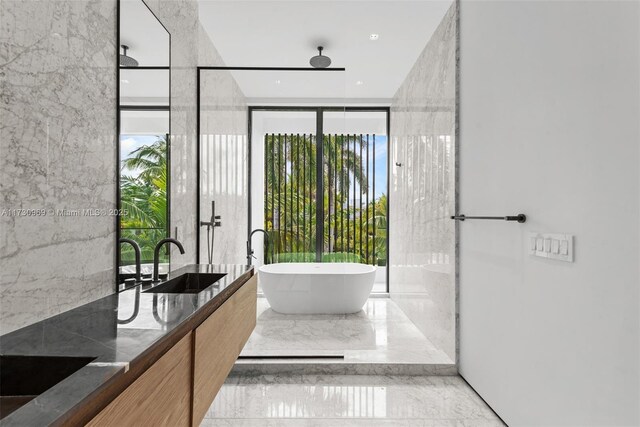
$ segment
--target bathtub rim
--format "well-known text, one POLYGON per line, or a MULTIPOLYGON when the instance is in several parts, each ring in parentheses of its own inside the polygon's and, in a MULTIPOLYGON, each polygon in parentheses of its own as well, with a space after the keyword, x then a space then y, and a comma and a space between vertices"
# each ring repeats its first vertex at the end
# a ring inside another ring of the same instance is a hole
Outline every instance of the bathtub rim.
POLYGON ((333 263, 301 262, 299 263, 282 263, 266 264, 261 266, 257 269, 259 273, 290 275, 296 274, 323 275, 359 275, 375 273, 377 270, 377 266, 360 263, 333 263), (346 269, 339 271, 332 271, 325 269, 314 269, 306 271, 289 271, 285 270, 281 271, 272 271, 276 268, 290 266, 304 266, 302 265, 315 266, 327 266, 331 265, 356 266, 363 269, 359 271, 350 271, 346 269))

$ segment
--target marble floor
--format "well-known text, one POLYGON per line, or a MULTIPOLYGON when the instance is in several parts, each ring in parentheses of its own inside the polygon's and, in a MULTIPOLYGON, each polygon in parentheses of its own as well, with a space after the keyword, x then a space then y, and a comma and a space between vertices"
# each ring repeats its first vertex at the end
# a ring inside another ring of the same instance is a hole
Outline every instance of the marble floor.
POLYGON ((390 298, 370 298, 359 313, 343 315, 282 315, 271 310, 266 298, 259 298, 257 326, 243 350, 234 370, 235 373, 272 374, 281 373, 354 374, 434 374, 451 375, 456 374, 455 366, 449 357, 430 342, 407 317, 390 298))
POLYGON ((320 376, 298 375, 264 375, 260 376, 239 376, 229 377, 216 398, 202 423, 201 427, 228 426, 368 426, 376 425, 395 426, 489 427, 505 425, 460 376, 378 376, 356 375, 320 376))

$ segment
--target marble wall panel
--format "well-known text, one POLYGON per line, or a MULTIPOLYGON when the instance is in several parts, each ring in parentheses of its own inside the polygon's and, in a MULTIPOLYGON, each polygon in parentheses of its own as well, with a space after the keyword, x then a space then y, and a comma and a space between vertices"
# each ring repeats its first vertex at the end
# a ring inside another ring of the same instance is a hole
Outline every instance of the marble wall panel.
MULTIPOLYGON (((117 29, 116 0, 3 0, 0 4, 0 84, 2 94, 0 129, 0 188, 2 204, 1 209, 44 209, 45 215, 25 217, 6 214, 0 216, 0 330, 2 334, 114 292, 115 278, 116 220, 111 216, 94 217, 55 215, 56 210, 107 209, 116 207, 116 93, 117 29)), ((184 243, 186 254, 182 255, 172 247, 172 270, 196 260, 197 164, 196 103, 196 66, 201 65, 222 65, 222 60, 199 23, 197 0, 146 0, 147 4, 171 33, 172 53, 171 88, 171 234, 184 243)), ((229 226, 241 216, 235 212, 222 212, 229 226)), ((241 262, 240 257, 216 258, 216 262, 241 262)), ((246 141, 246 125, 238 124, 240 139, 246 141)), ((233 91, 238 91, 235 81, 227 78, 224 83, 233 91)), ((237 106, 244 107, 242 93, 237 93, 237 106)), ((226 252, 222 236, 218 253, 226 252)))
POLYGON ((0 190, 1 194, 0 241, 0 333, 5 333, 111 293, 114 289, 116 219, 110 215, 90 216, 81 209, 113 209, 116 205, 116 1, 3 0, 0 4, 0 77, 1 94, 0 115, 0 190), (41 209, 39 216, 15 216, 11 209, 41 209))
POLYGON ((390 261, 390 296, 424 334, 454 361, 456 353, 455 346, 455 223, 449 218, 455 210, 455 125, 456 33, 456 5, 453 4, 436 30, 393 99, 391 110, 390 261))

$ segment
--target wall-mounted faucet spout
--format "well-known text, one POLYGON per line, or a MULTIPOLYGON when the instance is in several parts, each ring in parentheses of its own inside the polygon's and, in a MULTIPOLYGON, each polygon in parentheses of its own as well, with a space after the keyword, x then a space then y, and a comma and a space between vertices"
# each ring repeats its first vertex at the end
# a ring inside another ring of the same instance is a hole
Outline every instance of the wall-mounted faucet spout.
POLYGON ((252 263, 252 258, 256 258, 253 255, 254 251, 253 251, 251 242, 252 240, 253 235, 258 232, 262 232, 263 233, 265 237, 264 237, 267 244, 267 249, 268 247, 270 242, 270 238, 268 233, 266 230, 262 229, 255 229, 250 233, 248 241, 246 242, 247 250, 247 265, 251 265, 252 263))
POLYGON ((181 255, 185 253, 183 246, 179 241, 173 238, 165 238, 158 242, 154 250, 154 260, 153 277, 153 281, 156 282, 159 280, 159 254, 160 250, 164 244, 168 243, 172 243, 176 245, 180 251, 181 255))

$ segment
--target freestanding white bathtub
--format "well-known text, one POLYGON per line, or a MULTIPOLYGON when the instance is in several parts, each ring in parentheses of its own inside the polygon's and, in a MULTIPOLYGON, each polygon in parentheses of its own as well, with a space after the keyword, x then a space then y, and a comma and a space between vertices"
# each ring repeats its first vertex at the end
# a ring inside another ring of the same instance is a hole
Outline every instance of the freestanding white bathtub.
POLYGON ((279 263, 261 266, 258 271, 260 284, 267 300, 274 311, 285 314, 340 314, 355 313, 361 310, 369 296, 374 284, 376 267, 371 265, 352 263, 279 263))

